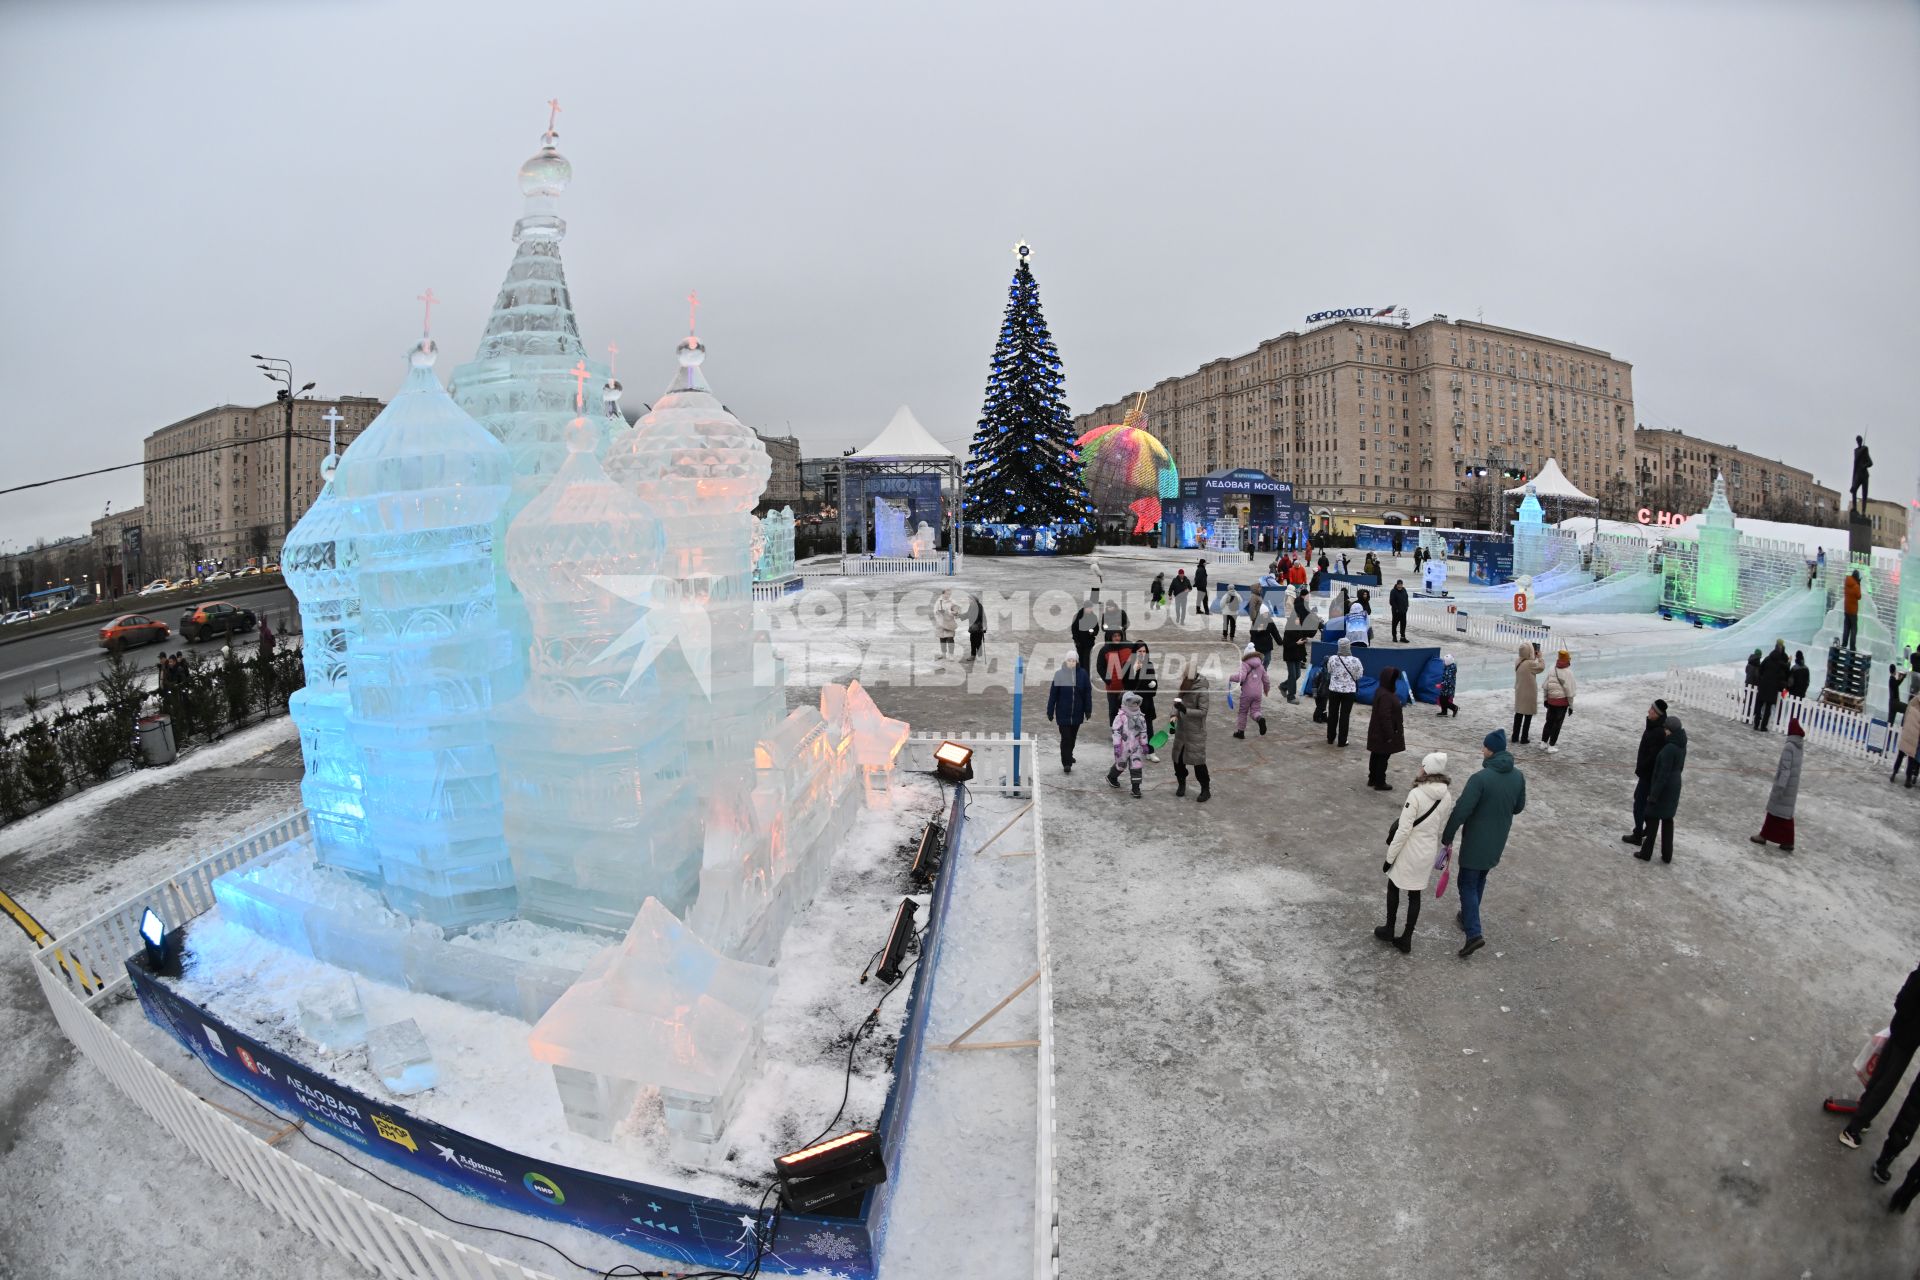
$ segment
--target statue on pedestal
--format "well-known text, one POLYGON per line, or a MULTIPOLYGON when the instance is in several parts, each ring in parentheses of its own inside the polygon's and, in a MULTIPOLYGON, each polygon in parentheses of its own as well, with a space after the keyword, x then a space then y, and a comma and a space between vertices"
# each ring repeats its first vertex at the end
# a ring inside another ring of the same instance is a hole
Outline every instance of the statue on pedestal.
POLYGON ((1873 462, 1862 436, 1857 435, 1849 493, 1850 513, 1864 512, 1868 497, 1869 475, 1873 462), (1857 504, 1855 498, 1857 492, 1857 504))

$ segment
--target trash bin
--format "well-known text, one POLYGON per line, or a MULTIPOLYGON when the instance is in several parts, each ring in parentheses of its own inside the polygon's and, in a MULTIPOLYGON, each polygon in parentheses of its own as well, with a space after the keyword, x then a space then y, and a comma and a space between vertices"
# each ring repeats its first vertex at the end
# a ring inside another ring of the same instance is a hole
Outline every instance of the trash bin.
POLYGON ((172 763, 176 759, 177 753, 170 717, 162 714, 141 716, 136 726, 140 747, 146 763, 150 765, 164 765, 172 763))

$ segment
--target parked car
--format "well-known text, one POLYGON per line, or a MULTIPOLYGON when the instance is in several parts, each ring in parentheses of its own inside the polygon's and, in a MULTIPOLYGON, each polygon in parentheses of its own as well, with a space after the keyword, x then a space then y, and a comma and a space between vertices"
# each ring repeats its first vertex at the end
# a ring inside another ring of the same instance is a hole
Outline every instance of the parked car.
POLYGON ((238 571, 233 575, 236 577, 242 577, 259 576, 261 572, 260 568, 253 566, 248 566, 238 571))
POLYGON ((144 597, 165 593, 173 589, 173 584, 165 579, 156 579, 142 588, 138 595, 144 597))
POLYGON ((161 643, 169 637, 170 631, 165 623, 142 615, 129 614, 118 617, 100 629, 99 640, 102 647, 112 651, 144 644, 161 643))
POLYGON ((181 616, 179 629, 184 639, 190 643, 214 636, 254 630, 257 625, 257 618, 254 612, 225 601, 211 601, 187 609, 181 616))
POLYGON ((219 570, 207 576, 203 581, 210 583, 230 580, 235 576, 229 571, 223 570, 219 570))
POLYGON ((0 618, 0 626, 7 625, 29 621, 32 616, 31 612, 26 610, 18 610, 5 613, 0 618))

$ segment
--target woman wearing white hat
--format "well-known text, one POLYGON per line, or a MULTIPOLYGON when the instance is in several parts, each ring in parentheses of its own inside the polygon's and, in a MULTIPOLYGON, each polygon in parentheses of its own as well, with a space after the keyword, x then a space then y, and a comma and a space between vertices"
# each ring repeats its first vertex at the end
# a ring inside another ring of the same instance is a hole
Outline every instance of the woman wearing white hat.
POLYGON ((1376 937, 1392 943, 1405 954, 1411 952, 1411 939, 1419 915, 1421 896, 1429 882, 1440 843, 1441 831, 1453 805, 1445 752, 1434 752, 1425 756, 1398 818, 1390 830, 1384 870, 1388 876, 1386 924, 1373 930, 1376 937), (1407 894, 1408 902, 1405 933, 1395 936, 1395 924, 1402 892, 1407 894))

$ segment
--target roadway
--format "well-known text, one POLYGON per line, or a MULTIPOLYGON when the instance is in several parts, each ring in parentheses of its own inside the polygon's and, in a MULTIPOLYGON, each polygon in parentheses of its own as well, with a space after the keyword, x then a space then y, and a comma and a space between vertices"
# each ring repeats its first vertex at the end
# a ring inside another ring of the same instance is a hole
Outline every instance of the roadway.
MULTIPOLYGON (((0 709, 14 711, 30 693, 49 699, 96 682, 106 656, 98 641, 99 628, 118 613, 78 628, 36 635, 0 645, 0 709)), ((272 586, 174 597, 149 609, 131 596, 120 600, 121 613, 135 613, 165 622, 172 632, 166 642, 129 649, 126 657, 140 670, 152 670, 164 655, 176 652, 218 653, 222 643, 216 638, 188 645, 177 631, 180 616, 191 605, 214 600, 228 600, 277 622, 295 609, 293 594, 281 583, 272 586)), ((257 632, 235 637, 236 646, 251 649, 257 641, 257 632)))

